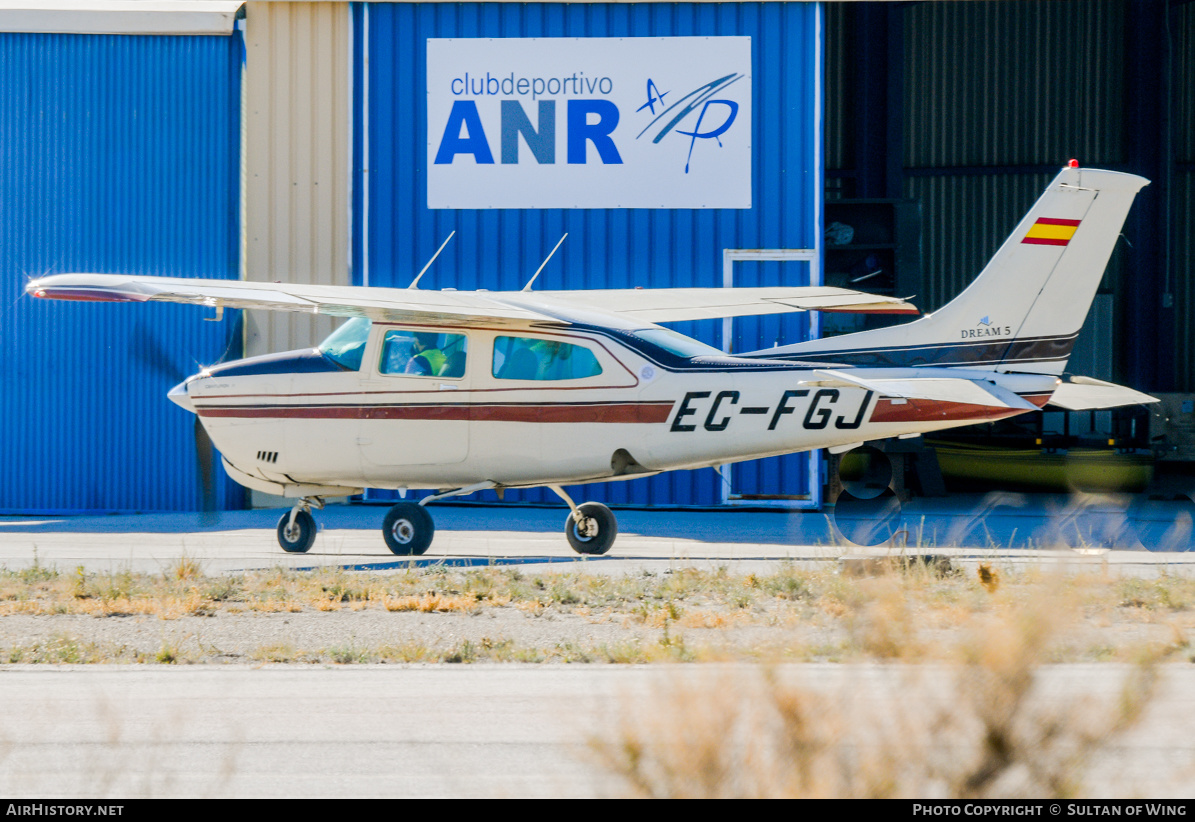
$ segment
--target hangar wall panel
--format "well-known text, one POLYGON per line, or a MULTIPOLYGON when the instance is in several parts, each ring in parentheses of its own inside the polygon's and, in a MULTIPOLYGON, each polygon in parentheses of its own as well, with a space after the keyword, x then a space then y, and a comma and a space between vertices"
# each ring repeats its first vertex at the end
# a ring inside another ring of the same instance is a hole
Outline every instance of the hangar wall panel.
MULTIPOLYGON (((241 49, 239 37, 0 34, 0 345, 0 464, 6 466, 0 500, 2 512, 194 509, 202 502, 191 415, 166 400, 166 391, 202 363, 215 361, 226 351, 231 324, 203 323, 201 311, 188 306, 68 303, 36 300, 22 295, 27 278, 50 273, 78 271, 228 278, 237 277, 238 108, 241 49)), ((217 487, 225 506, 235 506, 240 490, 221 476, 217 487)))
POLYGON ((905 11, 905 195, 922 198, 925 288, 920 307, 934 311, 960 291, 972 280, 1053 175, 1071 156, 1092 167, 1115 166, 1125 161, 1123 77, 1107 68, 1124 64, 1124 3, 1106 2, 919 4, 905 11))
MULTIPOLYGON (((251 2, 246 5, 244 101, 244 276, 248 280, 349 285, 349 241, 351 161, 351 23, 348 3, 321 2, 251 2)), ((332 319, 278 312, 246 312, 246 354, 253 355, 311 346, 331 332, 332 319)))
MULTIPOLYGON (((355 115, 365 122, 357 131, 359 167, 354 182, 354 277, 371 285, 406 286, 449 233, 458 232, 420 286, 501 289, 520 289, 564 232, 570 236, 536 283, 543 288, 721 286, 723 248, 813 248, 820 245, 821 155, 819 93, 823 31, 819 5, 797 3, 624 3, 592 4, 438 3, 404 4, 369 3, 355 6, 355 115), (429 210, 427 206, 426 38, 730 36, 752 37, 753 204, 751 209, 571 209, 429 210)), ((628 504, 713 504, 721 501, 720 477, 708 469, 622 483, 597 484, 578 492, 581 498, 628 504)), ((807 456, 790 458, 784 471, 785 494, 810 494, 807 456)), ((680 325, 679 329, 720 345, 721 322, 680 325)), ((808 268, 794 265, 774 270, 781 283, 796 284, 808 281, 808 268)), ((531 491, 506 497, 555 501, 554 495, 531 491)), ((793 333, 808 334, 807 319, 793 333)))
POLYGON ((1171 98, 1176 102, 1174 114, 1174 152, 1177 169, 1173 185, 1170 236, 1172 259, 1170 270, 1174 278, 1177 330, 1176 391, 1195 392, 1195 4, 1188 3, 1174 10, 1177 25, 1171 34, 1177 46, 1173 56, 1175 68, 1172 75, 1175 83, 1171 98))
POLYGON ((1119 72, 1108 68, 1124 65, 1125 4, 1116 0, 1096 2, 1014 3, 925 3, 912 5, 905 13, 905 163, 906 168, 1038 165, 1048 157, 1060 167, 1072 156, 1093 167, 1124 161, 1124 82, 1119 72))
POLYGON ((1176 389, 1183 392, 1195 392, 1195 306, 1195 240, 1192 229, 1195 224, 1195 171, 1187 169, 1177 172, 1174 180, 1172 199, 1174 210, 1171 218, 1174 253, 1174 263, 1171 270, 1176 274, 1174 283, 1179 344, 1176 351, 1176 364, 1177 372, 1176 389))
POLYGON ((847 31, 847 14, 846 3, 828 3, 824 5, 825 27, 825 76, 824 99, 825 134, 825 167, 829 170, 837 170, 851 167, 855 164, 854 147, 849 138, 852 132, 847 121, 849 104, 844 98, 847 92, 848 58, 851 54, 847 31))
POLYGON ((1176 47, 1173 54, 1175 87, 1173 97, 1175 104, 1174 116, 1176 161, 1189 167, 1195 163, 1195 8, 1189 3, 1177 7, 1174 11, 1176 20, 1175 30, 1170 33, 1176 47))

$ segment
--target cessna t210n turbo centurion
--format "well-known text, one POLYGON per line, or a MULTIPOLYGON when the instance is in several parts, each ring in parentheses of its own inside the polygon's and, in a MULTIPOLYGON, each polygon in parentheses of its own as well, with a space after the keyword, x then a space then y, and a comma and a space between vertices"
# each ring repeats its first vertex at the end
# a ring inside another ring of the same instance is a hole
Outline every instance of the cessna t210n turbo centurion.
POLYGON ((867 441, 995 420, 1053 405, 1079 410, 1153 401, 1143 393, 1091 379, 1063 376, 1065 366, 1134 197, 1147 180, 1128 174, 1080 168, 1073 161, 1057 177, 974 282, 941 310, 906 324, 731 356, 654 323, 807 310, 918 313, 904 301, 826 287, 784 288, 474 292, 320 286, 91 274, 60 274, 32 281, 26 291, 39 298, 111 301, 167 301, 210 306, 319 313, 351 318, 317 348, 245 359, 206 368, 169 392, 172 400, 197 416, 221 453, 228 475, 246 487, 298 500, 277 526, 284 550, 305 553, 317 535, 311 507, 322 508, 324 496, 357 494, 367 487, 434 490, 423 500, 398 502, 384 518, 383 539, 396 555, 424 554, 435 532, 427 502, 479 490, 547 486, 569 504, 566 539, 581 554, 605 554, 618 532, 614 515, 601 503, 574 504, 562 485, 626 479, 821 448, 843 451, 867 441))

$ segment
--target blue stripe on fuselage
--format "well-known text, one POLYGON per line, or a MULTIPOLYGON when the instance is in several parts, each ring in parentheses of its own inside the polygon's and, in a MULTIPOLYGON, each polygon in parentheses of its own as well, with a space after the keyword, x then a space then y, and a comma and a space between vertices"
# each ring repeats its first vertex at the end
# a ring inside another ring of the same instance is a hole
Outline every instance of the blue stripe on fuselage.
POLYGON ((302 349, 291 351, 252 357, 210 367, 207 371, 208 375, 225 377, 305 373, 339 373, 347 370, 326 357, 317 349, 302 349))
POLYGON ((921 367, 972 366, 995 363, 1040 362, 1062 361, 1068 358, 1073 348, 1077 334, 1059 336, 927 345, 896 346, 872 349, 846 349, 771 355, 763 352, 755 356, 766 359, 800 358, 800 362, 807 365, 812 361, 820 365, 844 365, 856 367, 921 367))

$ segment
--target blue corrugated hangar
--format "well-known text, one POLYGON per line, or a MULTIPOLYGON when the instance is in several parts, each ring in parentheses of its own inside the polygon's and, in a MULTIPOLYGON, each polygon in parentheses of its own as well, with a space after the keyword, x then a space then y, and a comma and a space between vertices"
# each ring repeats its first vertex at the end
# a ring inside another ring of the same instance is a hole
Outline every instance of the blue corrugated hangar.
MULTIPOLYGON (((164 399, 171 385, 217 359, 309 346, 332 329, 327 319, 229 312, 217 323, 195 307, 41 302, 21 297, 25 281, 50 272, 87 271, 405 287, 451 232, 456 234, 421 284, 424 288, 519 289, 564 233, 569 235, 537 282, 544 289, 828 283, 917 296, 924 310, 942 304, 971 279, 1057 168, 1070 159, 1151 177, 1089 322, 1086 372, 1150 391, 1195 392, 1191 229, 1195 166, 1193 4, 1131 1, 1033 3, 563 3, 133 2, 0 0, 0 274, 5 352, 0 380, 0 513, 169 510, 245 506, 248 497, 213 466, 192 417, 164 399), (695 138, 677 141, 631 176, 615 177, 600 136, 623 124, 615 151, 636 152, 635 133, 663 94, 702 87, 702 55, 723 48, 744 66, 695 138), (854 248, 823 247, 825 227, 837 221, 879 234, 854 248), (740 158, 730 178, 701 178, 712 151, 740 158), (641 88, 617 81, 628 63, 669 78, 641 88), (551 121, 569 155, 557 158, 534 139, 551 121), (536 170, 554 162, 577 174, 565 185, 542 182, 536 170), (453 171, 485 164, 496 173, 480 184, 453 171)), ((819 506, 822 492, 820 457, 797 456, 591 487, 581 496, 614 504, 819 506)), ((678 328, 728 350, 748 350, 850 328, 790 315, 678 328)), ((506 494, 507 501, 549 499, 532 491, 506 494)))

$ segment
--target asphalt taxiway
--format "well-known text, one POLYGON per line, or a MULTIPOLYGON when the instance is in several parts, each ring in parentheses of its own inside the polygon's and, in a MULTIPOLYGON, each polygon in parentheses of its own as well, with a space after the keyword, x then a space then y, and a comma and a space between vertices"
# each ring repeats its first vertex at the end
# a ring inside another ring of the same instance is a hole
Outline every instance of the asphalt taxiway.
MULTIPOLYGON (((764 674, 747 664, 637 666, 509 665, 266 666, 5 666, 0 674, 0 696, 6 708, 0 722, 0 791, 9 802, 20 799, 173 797, 346 798, 385 797, 598 797, 625 794, 631 786, 616 779, 595 753, 594 741, 617 742, 617 731, 638 706, 664 711, 676 694, 713 694, 730 682, 743 699, 764 674)), ((1189 664, 1165 666, 1153 700, 1137 725, 1107 739, 1083 762, 1084 792, 1093 797, 1190 798, 1195 770, 1195 672, 1189 664)), ((909 716, 909 694, 915 690, 917 715, 958 702, 951 670, 932 666, 809 664, 770 667, 766 677, 803 690, 840 699, 842 710, 877 717, 909 716)), ((1080 704, 1115 705, 1130 668, 1108 663, 1042 667, 1030 708, 1058 713, 1080 704)), ((891 753, 892 739, 868 720, 856 742, 865 756, 891 753)))
POLYGON ((374 505, 333 505, 315 514, 321 530, 309 554, 286 554, 278 547, 274 530, 282 509, 209 513, 183 512, 49 517, 0 517, 0 566, 15 570, 37 562, 62 569, 160 571, 186 558, 199 562, 208 574, 276 567, 300 569, 327 566, 380 571, 438 564, 465 567, 496 565, 538 565, 561 570, 587 569, 608 572, 669 567, 685 563, 753 570, 756 564, 837 562, 843 555, 937 554, 959 561, 1046 562, 1078 567, 1099 564, 1132 573, 1195 572, 1195 503, 1188 499, 1154 500, 1142 496, 1000 494, 911 501, 886 527, 887 539, 876 545, 856 544, 842 537, 844 533, 876 543, 874 519, 835 511, 791 512, 758 509, 706 510, 617 509, 619 536, 610 555, 584 558, 572 552, 562 534, 567 508, 437 504, 432 508, 437 530, 431 549, 422 558, 397 558, 386 549, 379 530, 386 507, 374 505))

